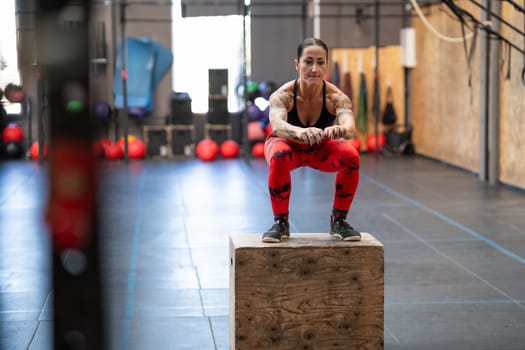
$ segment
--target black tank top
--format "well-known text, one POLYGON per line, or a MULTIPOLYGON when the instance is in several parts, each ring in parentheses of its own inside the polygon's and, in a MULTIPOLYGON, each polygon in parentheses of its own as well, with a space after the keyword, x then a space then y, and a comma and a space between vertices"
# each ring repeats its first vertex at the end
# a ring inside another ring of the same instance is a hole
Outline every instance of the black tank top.
MULTIPOLYGON (((336 117, 328 111, 325 105, 326 95, 326 84, 323 80, 323 103, 321 112, 320 116, 316 122, 312 127, 323 129, 329 126, 332 126, 336 117)), ((287 122, 295 126, 306 128, 307 126, 302 123, 299 119, 296 106, 297 102, 297 80, 295 80, 294 85, 294 104, 292 108, 288 113, 288 117, 287 122)))

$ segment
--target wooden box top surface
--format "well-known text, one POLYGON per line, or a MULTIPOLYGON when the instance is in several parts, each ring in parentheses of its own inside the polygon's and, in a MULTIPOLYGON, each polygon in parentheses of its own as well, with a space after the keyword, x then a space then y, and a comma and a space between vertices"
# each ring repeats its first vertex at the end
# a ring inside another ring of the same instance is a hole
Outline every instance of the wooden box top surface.
POLYGON ((365 232, 361 232, 361 241, 345 241, 332 239, 328 233, 290 233, 290 239, 277 243, 263 243, 261 240, 261 234, 245 233, 247 234, 235 234, 230 236, 230 241, 234 249, 241 248, 266 248, 270 247, 287 248, 312 247, 317 248, 326 248, 343 247, 347 248, 356 247, 383 247, 383 244, 370 234, 365 232))

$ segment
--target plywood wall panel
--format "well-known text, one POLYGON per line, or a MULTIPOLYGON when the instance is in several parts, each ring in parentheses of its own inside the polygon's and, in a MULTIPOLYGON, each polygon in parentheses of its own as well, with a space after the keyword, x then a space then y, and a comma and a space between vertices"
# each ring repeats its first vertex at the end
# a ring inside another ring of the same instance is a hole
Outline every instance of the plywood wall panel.
MULTIPOLYGON (((414 141, 418 153, 455 165, 473 172, 478 172, 479 157, 479 42, 476 42, 473 58, 469 65, 463 44, 446 42, 433 35, 430 31, 419 19, 415 19, 417 63, 413 76, 413 107, 414 141)), ((441 11, 439 5, 432 8, 431 15, 427 19, 439 32, 451 37, 461 36, 461 28, 458 22, 451 19, 448 15, 441 11)), ((474 13, 480 12, 462 2, 463 7, 474 13)), ((466 45, 470 49, 473 40, 469 40, 466 45)))
MULTIPOLYGON (((500 141, 499 145, 500 153, 500 181, 521 188, 525 188, 525 86, 521 80, 521 70, 525 65, 525 58, 515 50, 511 50, 511 55, 510 66, 507 56, 503 54, 502 58, 506 60, 504 68, 502 72, 500 101, 501 101, 500 115, 500 141), (510 70, 510 80, 505 79, 508 67, 510 70)), ((513 8, 509 3, 502 2, 502 17, 513 25, 518 28, 524 28, 524 16, 513 8)), ((502 30, 503 36, 509 39, 523 49, 523 37, 504 26, 503 25, 502 30)), ((524 1, 518 1, 523 8, 524 1)))

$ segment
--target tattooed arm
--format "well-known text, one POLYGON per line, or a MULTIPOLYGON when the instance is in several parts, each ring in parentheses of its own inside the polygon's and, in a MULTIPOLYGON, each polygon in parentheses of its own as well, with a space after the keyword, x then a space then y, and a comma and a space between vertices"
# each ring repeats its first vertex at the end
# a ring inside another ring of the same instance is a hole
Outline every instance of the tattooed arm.
POLYGON ((273 93, 270 97, 269 102, 270 110, 269 117, 273 132, 276 136, 294 141, 294 142, 305 143, 309 143, 304 138, 304 129, 293 125, 287 122, 288 112, 292 107, 293 103, 293 95, 285 86, 273 93))
POLYGON ((355 118, 351 109, 352 105, 351 100, 343 93, 339 91, 332 94, 330 99, 332 103, 332 107, 335 112, 336 118, 333 126, 325 128, 325 136, 329 138, 352 138, 356 131, 355 122, 355 118))

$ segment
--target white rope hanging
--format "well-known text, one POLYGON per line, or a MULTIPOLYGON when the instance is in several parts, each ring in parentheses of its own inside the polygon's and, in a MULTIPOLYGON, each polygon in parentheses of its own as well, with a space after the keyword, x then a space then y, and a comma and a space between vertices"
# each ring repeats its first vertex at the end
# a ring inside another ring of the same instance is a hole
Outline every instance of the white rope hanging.
POLYGON ((471 32, 463 36, 457 37, 450 37, 440 33, 431 25, 425 17, 416 1, 417 0, 410 0, 411 3, 417 14, 420 18, 424 25, 435 35, 442 40, 453 43, 462 43, 466 40, 470 39, 474 36, 474 32, 471 32))

